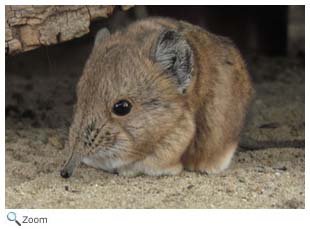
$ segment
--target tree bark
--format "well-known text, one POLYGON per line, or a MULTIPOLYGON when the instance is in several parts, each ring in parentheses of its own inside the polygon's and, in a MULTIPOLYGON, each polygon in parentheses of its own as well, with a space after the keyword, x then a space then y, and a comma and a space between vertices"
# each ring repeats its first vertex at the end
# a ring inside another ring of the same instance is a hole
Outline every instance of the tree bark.
MULTIPOLYGON (((5 6, 5 46, 7 54, 14 54, 34 49, 44 45, 49 45, 56 44, 83 36, 89 32, 90 22, 102 18, 106 18, 110 16, 115 8, 115 6, 34 6, 28 5, 26 6, 5 6)), ((127 10, 131 6, 122 6, 121 10, 127 10)))

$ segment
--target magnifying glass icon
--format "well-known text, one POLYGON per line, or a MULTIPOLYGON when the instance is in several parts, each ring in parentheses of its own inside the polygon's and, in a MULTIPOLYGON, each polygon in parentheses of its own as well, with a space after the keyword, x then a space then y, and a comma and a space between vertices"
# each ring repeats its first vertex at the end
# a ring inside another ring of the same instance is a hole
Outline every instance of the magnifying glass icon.
POLYGON ((16 219, 16 213, 14 212, 9 212, 7 215, 7 219, 10 221, 15 221, 17 225, 18 224, 20 226, 21 226, 20 222, 17 220, 16 219))

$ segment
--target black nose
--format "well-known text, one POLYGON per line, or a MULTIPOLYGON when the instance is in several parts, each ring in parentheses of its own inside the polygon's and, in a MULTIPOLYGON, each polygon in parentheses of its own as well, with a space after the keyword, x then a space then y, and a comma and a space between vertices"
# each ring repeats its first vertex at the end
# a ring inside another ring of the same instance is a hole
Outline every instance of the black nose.
POLYGON ((69 178, 72 174, 65 170, 61 170, 60 173, 61 177, 65 178, 69 178))

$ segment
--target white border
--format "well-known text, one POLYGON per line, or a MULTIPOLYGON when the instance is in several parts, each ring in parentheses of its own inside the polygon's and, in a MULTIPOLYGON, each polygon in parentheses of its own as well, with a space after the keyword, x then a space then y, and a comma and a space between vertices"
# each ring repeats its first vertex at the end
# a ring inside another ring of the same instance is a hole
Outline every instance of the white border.
POLYGON ((305 5, 307 1, 303 0, 269 0, 271 1, 265 0, 235 0, 237 1, 229 0, 210 0, 206 1, 200 0, 168 0, 170 1, 164 0, 157 0, 153 1, 137 0, 104 0, 103 1, 97 0, 87 0, 89 1, 81 0, 55 0, 53 1, 49 0, 43 1, 45 0, 3 0, 4 4, 11 5, 71 5, 86 5, 84 4, 91 5, 305 5))
MULTIPOLYGON (((58 225, 62 228, 72 228, 76 227, 81 228, 127 228, 156 229, 193 228, 254 228, 252 229, 273 228, 277 229, 280 228, 296 228, 300 229, 306 227, 306 219, 309 218, 309 212, 304 210, 264 210, 260 209, 256 210, 197 210, 193 209, 189 210, 171 210, 167 209, 149 210, 110 210, 106 209, 100 210, 87 210, 16 210, 18 220, 20 221, 23 214, 35 217, 40 216, 44 216, 48 218, 48 224, 22 224, 22 227, 30 226, 33 228, 51 228, 55 229, 58 225)), ((16 224, 5 219, 4 224, 6 228, 16 228, 16 224)))
MULTIPOLYGON (((307 219, 310 219, 309 208, 310 204, 309 193, 309 170, 308 161, 309 157, 306 152, 306 206, 306 210, 67 210, 63 209, 57 210, 41 210, 19 209, 15 210, 18 216, 27 215, 35 217, 38 216, 43 216, 48 218, 48 224, 44 225, 37 224, 21 225, 24 227, 56 228, 58 226, 65 227, 85 227, 94 226, 102 228, 106 228, 110 227, 117 228, 162 228, 196 228, 200 227, 209 228, 232 228, 236 227, 241 228, 306 228, 307 219)), ((2 23, 1 32, 5 34, 4 21, 4 5, 16 5, 39 4, 43 5, 49 3, 63 5, 82 5, 86 3, 90 5, 102 4, 111 5, 143 5, 147 3, 146 1, 98 1, 90 0, 86 2, 81 0, 75 1, 70 0, 66 1, 63 0, 47 1, 20 0, 22 1, 3 1, 1 19, 2 23)), ((1 133, 0 137, 1 145, 2 157, 0 161, 1 170, 0 181, 0 189, 1 193, 0 202, 2 207, 0 214, 0 222, 1 228, 16 228, 16 224, 7 220, 6 215, 10 210, 4 209, 5 205, 4 199, 5 193, 5 149, 4 145, 5 141, 5 116, 4 109, 2 109, 1 118, 1 133)), ((207 1, 189 1, 179 0, 177 1, 169 1, 168 5, 181 4, 179 5, 193 4, 202 5, 207 3, 209 5, 226 5, 237 4, 258 5, 262 4, 267 5, 305 5, 306 1, 295 0, 285 1, 245 1, 227 1, 229 0, 217 1, 213 0, 207 1)), ((2 50, 1 61, 2 79, 5 79, 5 47, 4 40, 2 40, 2 50)), ((309 35, 309 25, 307 16, 310 7, 306 6, 306 49, 309 50, 309 42, 307 42, 309 35)), ((1 79, 1 107, 5 108, 5 82, 1 79)), ((167 1, 159 0, 155 2, 148 2, 148 4, 155 5, 160 5, 167 4, 167 1)), ((309 113, 307 96, 309 100, 309 96, 306 92, 305 100, 306 102, 305 113, 305 118, 309 113)), ((306 76, 305 90, 310 92, 309 81, 306 76)), ((306 50, 306 69, 305 74, 308 75, 308 56, 306 50)), ((306 117, 306 136, 309 136, 309 129, 306 117)), ((310 147, 306 140, 306 150, 310 147)))
POLYGON ((308 4, 305 8, 305 93, 305 144, 305 207, 308 211, 310 207, 310 201, 309 194, 310 186, 309 188, 310 183, 308 179, 309 179, 309 174, 310 170, 309 165, 309 156, 307 152, 307 149, 309 149, 309 141, 307 141, 307 136, 309 136, 309 123, 307 122, 307 118, 310 113, 309 112, 309 92, 308 94, 310 88, 309 81, 308 76, 309 78, 309 53, 308 55, 309 47, 309 40, 310 30, 309 17, 310 9, 308 4))

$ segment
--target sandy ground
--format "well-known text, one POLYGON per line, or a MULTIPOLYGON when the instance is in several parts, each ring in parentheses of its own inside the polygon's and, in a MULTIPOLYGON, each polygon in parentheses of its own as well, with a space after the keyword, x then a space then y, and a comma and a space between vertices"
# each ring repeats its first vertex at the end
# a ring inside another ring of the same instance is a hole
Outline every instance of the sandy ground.
MULTIPOLYGON (((237 152, 229 169, 219 175, 212 175, 184 172, 180 176, 166 177, 152 177, 142 176, 134 178, 127 178, 86 167, 82 165, 70 179, 62 179, 59 175, 59 171, 68 156, 65 145, 67 128, 71 122, 72 108, 75 101, 74 89, 89 49, 89 45, 81 45, 78 40, 71 46, 67 44, 52 48, 46 48, 12 58, 6 58, 6 202, 6 208, 304 208, 305 189, 304 164, 304 148, 277 147, 260 150, 244 150, 237 152)), ((304 140, 305 135, 304 130, 305 123, 304 110, 304 60, 296 59, 252 57, 248 59, 257 92, 243 136, 242 141, 248 138, 276 143, 285 141, 304 140)))

